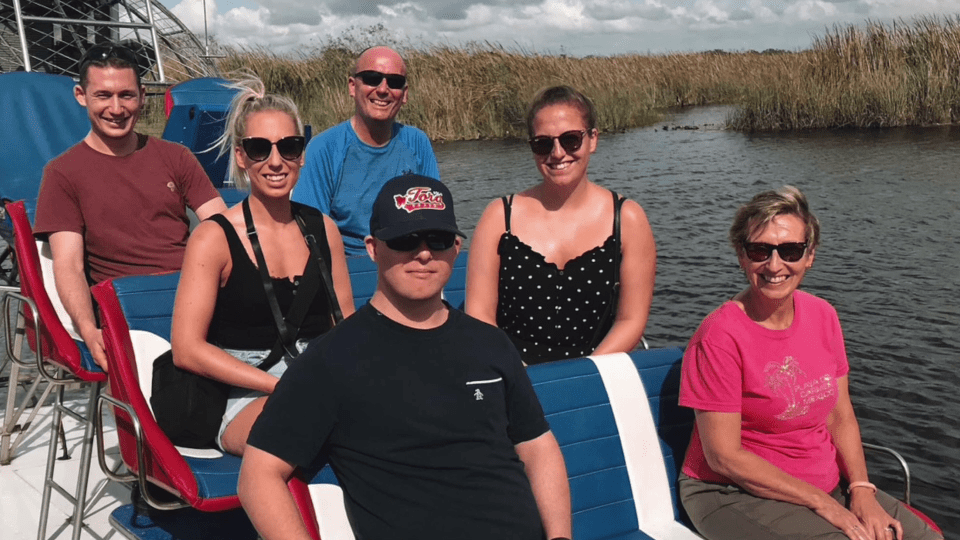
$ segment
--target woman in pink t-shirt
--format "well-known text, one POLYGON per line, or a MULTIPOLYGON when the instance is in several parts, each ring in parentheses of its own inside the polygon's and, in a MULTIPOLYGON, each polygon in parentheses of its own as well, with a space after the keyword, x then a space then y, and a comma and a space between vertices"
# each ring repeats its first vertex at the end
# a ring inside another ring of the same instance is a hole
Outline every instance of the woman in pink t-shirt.
POLYGON ((797 289, 812 263, 819 240, 819 223, 800 190, 790 187, 760 193, 738 210, 729 236, 750 286, 707 316, 691 340, 684 357, 680 404, 696 410, 696 423, 680 479, 680 499, 699 532, 709 540, 799 538, 873 540, 943 538, 918 517, 869 482, 859 430, 848 392, 848 364, 837 312, 825 301, 797 289))

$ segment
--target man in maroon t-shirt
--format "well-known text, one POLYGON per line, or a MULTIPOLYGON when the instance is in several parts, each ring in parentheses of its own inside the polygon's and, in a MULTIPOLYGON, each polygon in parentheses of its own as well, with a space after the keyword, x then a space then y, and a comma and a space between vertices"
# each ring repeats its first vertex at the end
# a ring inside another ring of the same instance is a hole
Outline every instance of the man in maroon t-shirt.
POLYGON ((57 292, 76 329, 100 367, 107 368, 102 336, 97 324, 89 289, 90 285, 117 276, 179 270, 189 230, 188 207, 202 220, 225 209, 225 204, 193 155, 183 146, 136 133, 134 129, 144 102, 145 88, 141 83, 135 54, 125 46, 109 43, 92 47, 81 61, 79 85, 75 87, 75 97, 88 112, 92 129, 84 139, 50 162, 45 169, 38 199, 34 231, 37 236, 49 238, 57 292))

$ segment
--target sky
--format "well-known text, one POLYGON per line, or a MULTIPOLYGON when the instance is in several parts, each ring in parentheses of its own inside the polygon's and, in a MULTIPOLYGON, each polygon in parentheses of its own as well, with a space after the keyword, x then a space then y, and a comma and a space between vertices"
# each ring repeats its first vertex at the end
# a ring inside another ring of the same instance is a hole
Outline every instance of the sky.
MULTIPOLYGON (((221 44, 243 47, 261 46, 282 53, 309 49, 350 33, 361 35, 366 29, 381 23, 396 41, 417 46, 440 45, 461 46, 473 43, 495 43, 509 49, 545 54, 598 55, 692 52, 719 49, 733 51, 780 49, 793 51, 809 48, 815 36, 823 36, 829 28, 875 22, 911 21, 920 16, 960 17, 960 0, 795 0, 773 1, 749 0, 478 0, 206 0, 208 32, 221 44)), ((203 0, 161 0, 175 15, 202 38, 204 27, 203 0)))

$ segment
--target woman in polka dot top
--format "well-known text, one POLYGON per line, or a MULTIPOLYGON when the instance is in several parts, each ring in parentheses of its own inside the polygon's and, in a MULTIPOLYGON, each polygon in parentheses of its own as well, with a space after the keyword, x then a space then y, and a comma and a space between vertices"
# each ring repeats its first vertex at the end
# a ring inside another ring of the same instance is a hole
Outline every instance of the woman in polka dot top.
POLYGON ((586 355, 630 351, 640 342, 647 320, 654 287, 656 252, 652 231, 641 206, 591 182, 586 174, 590 157, 597 147, 596 111, 588 98, 573 88, 562 86, 545 89, 536 96, 527 113, 529 141, 542 182, 525 191, 490 203, 479 221, 471 245, 467 280, 466 313, 506 330, 528 364, 586 355), (615 218, 619 209, 620 236, 615 235, 615 218))

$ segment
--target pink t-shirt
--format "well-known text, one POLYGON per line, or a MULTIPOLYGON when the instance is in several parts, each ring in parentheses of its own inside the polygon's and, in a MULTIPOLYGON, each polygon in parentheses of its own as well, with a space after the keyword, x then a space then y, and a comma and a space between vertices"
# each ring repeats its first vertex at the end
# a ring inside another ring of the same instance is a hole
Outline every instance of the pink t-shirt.
MULTIPOLYGON (((825 301, 802 291, 794 291, 794 322, 785 330, 770 330, 754 322, 734 302, 726 302, 706 318, 692 338, 684 354, 679 405, 705 411, 741 413, 741 446, 791 475, 829 492, 839 484, 839 470, 836 460, 836 451, 826 424, 827 417, 836 405, 838 397, 837 379, 848 374, 849 368, 842 333, 836 311, 825 301)), ((698 431, 695 426, 683 468, 684 474, 707 482, 728 483, 733 481, 714 472, 705 460, 698 431)))

